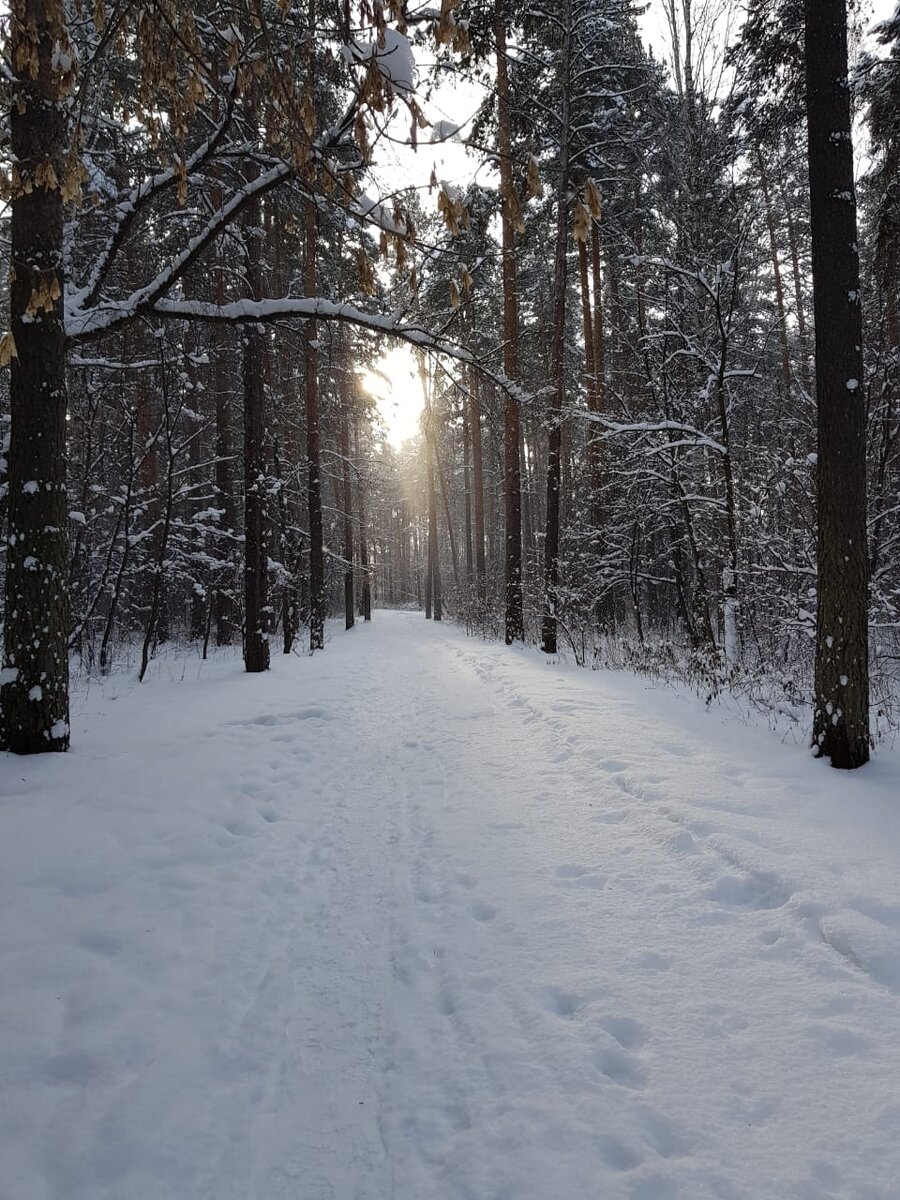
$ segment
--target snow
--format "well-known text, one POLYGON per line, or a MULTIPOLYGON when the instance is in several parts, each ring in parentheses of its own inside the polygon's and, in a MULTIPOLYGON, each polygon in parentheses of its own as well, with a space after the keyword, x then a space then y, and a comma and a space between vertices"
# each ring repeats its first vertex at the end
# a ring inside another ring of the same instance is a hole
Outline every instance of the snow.
POLYGON ((391 27, 385 27, 377 39, 370 41, 355 40, 341 51, 347 63, 363 63, 374 59, 379 72, 396 92, 407 94, 414 92, 416 84, 416 69, 414 52, 408 37, 391 27))
POLYGON ((444 119, 438 119, 432 123, 432 131, 431 142, 435 143, 449 140, 455 137, 459 132, 461 127, 456 123, 452 121, 444 119))
POLYGON ((76 690, 70 755, 0 759, 0 985, 2 989, 3 1195, 31 1200, 533 1200, 713 1200, 886 1200, 897 1195, 900 1056, 900 763, 890 751, 859 772, 843 773, 693 700, 622 674, 576 671, 528 650, 484 644, 410 614, 376 612, 373 625, 333 634, 323 655, 276 658, 268 675, 245 676, 236 657, 158 660, 144 686, 122 676, 76 690))
POLYGON ((363 193, 350 204, 350 209, 364 220, 380 228, 386 232, 402 237, 407 237, 409 233, 407 226, 396 221, 381 202, 375 200, 363 193))

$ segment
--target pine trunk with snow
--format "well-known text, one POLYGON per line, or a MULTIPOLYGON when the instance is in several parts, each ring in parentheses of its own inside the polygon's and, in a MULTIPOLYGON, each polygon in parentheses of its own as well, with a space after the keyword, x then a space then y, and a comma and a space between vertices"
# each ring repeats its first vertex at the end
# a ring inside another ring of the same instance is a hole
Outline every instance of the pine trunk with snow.
MULTIPOLYGON (((268 597, 266 430, 265 360, 267 351, 262 330, 257 326, 249 325, 244 336, 242 374, 244 414, 244 663, 249 674, 268 670, 270 663, 270 613, 268 597)), ((261 268, 263 234, 260 201, 255 199, 247 207, 243 230, 245 242, 245 283, 248 299, 254 301, 260 298, 262 285, 261 268)), ((258 167, 251 160, 247 168, 248 181, 252 183, 258 176, 258 167)), ((248 103, 251 125, 256 124, 256 100, 252 95, 248 103)))
MULTIPOLYGON (((319 362, 316 321, 306 321, 303 347, 305 371, 306 439, 308 513, 309 525, 309 621, 311 653, 324 648, 325 598, 323 527, 321 485, 319 384, 318 379, 319 362)), ((307 200, 305 206, 305 278, 308 294, 315 294, 317 275, 316 261, 318 228, 316 206, 314 200, 307 200)))
POLYGON ((866 523, 866 448, 859 262, 847 50, 846 0, 806 0, 805 36, 818 436, 817 487, 818 531, 818 605, 816 629, 814 744, 819 754, 841 769, 859 767, 869 759, 868 562, 866 523))
MULTIPOLYGON (((513 180, 509 104, 509 76, 507 56, 506 16, 504 0, 494 0, 494 24, 496 65, 499 166, 501 185, 502 286, 503 292, 503 354, 504 370, 508 379, 516 381, 518 374, 518 304, 515 247, 515 212, 518 206, 513 180)), ((517 399, 508 393, 504 402, 505 581, 505 637, 507 644, 524 639, 522 580, 522 511, 520 443, 520 417, 517 399)))
POLYGON ((67 176, 65 103, 68 39, 63 0, 14 0, 10 14, 10 59, 17 67, 10 114, 11 149, 15 166, 11 212, 11 344, 9 486, 4 645, 0 745, 22 755, 69 748, 68 637, 68 510, 66 488, 66 378, 64 322, 63 187, 67 176))
POLYGON ((572 25, 572 0, 563 0, 559 13, 561 32, 559 155, 556 207, 556 229, 554 263, 552 336, 551 354, 554 392, 549 414, 544 553, 544 607, 542 625, 542 650, 554 656, 557 652, 558 620, 559 550, 560 545, 562 425, 566 399, 565 343, 566 321, 569 186, 570 90, 572 25))

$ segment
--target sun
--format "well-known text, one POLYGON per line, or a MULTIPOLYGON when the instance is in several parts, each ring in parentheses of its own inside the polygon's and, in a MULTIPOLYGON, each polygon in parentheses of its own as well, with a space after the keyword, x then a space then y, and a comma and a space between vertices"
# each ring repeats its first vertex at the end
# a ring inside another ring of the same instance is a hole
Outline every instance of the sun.
POLYGON ((398 450, 409 439, 417 436, 420 431, 420 418, 424 405, 424 396, 416 362, 411 347, 398 346, 387 351, 374 363, 372 368, 361 373, 363 386, 376 401, 379 411, 387 429, 387 441, 398 450))

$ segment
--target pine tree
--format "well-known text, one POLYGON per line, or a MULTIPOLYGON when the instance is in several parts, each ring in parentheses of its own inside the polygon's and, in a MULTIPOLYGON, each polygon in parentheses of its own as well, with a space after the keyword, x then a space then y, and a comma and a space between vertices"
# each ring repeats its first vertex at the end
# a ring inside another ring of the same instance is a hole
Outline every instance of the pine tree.
POLYGON ((2 746, 18 754, 67 750, 69 743, 68 652, 68 511, 66 485, 66 371, 65 367, 63 205, 73 166, 67 155, 66 98, 72 83, 73 50, 69 41, 64 0, 13 0, 10 11, 10 60, 16 73, 10 112, 11 147, 15 169, 12 183, 10 329, 3 350, 11 365, 8 530, 5 600, 4 663, 2 674, 2 746))
POLYGON ((868 566, 866 527, 866 447, 859 262, 847 48, 846 0, 806 0, 805 41, 818 433, 817 490, 818 534, 818 606, 816 628, 815 704, 813 739, 818 753, 839 768, 857 768, 869 760, 868 566))

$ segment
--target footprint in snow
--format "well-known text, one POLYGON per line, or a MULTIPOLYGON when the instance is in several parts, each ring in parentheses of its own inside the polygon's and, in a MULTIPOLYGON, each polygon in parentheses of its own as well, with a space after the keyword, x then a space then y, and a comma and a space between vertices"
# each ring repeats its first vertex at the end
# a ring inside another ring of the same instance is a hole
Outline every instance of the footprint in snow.
POLYGON ((81 947, 105 957, 114 957, 122 949, 122 943, 116 935, 97 930, 93 930, 81 934, 76 940, 81 947))
POLYGON ((643 1045, 646 1040, 646 1033, 639 1021, 629 1017, 609 1017, 601 1020, 600 1024, 615 1040, 623 1048, 629 1050, 636 1049, 643 1045))
POLYGON ((622 822, 626 819, 627 814, 621 811, 615 810, 606 810, 594 814, 591 819, 595 822, 606 824, 617 824, 622 822))
POLYGON ((475 901, 470 908, 471 913, 475 920, 481 923, 489 923, 493 921, 497 914, 497 910, 491 905, 482 901, 475 901))
POLYGON ((256 835, 256 831, 248 821, 238 818, 224 823, 223 828, 230 834, 235 837, 252 837, 256 835))
POLYGON ((76 1050, 54 1056, 48 1059, 45 1065, 45 1078, 49 1083, 85 1085, 100 1074, 101 1068, 100 1060, 83 1051, 76 1050))
POLYGON ((635 1090, 641 1090, 646 1085, 646 1075, 637 1057, 617 1044, 598 1050, 594 1060, 598 1071, 612 1082, 621 1086, 635 1090))
POLYGON ((583 1003, 582 998, 576 994, 567 992, 552 986, 543 989, 543 1004, 548 1011, 562 1018, 570 1018, 576 1015, 581 1008, 583 1003))
POLYGON ((643 1176, 631 1185, 628 1195, 630 1200, 680 1200, 683 1196, 678 1183, 670 1177, 655 1172, 643 1176))
POLYGON ((674 1159, 689 1155, 692 1151, 691 1141, 675 1123, 663 1115, 651 1111, 646 1114, 643 1122, 648 1142, 659 1156, 666 1159, 674 1159))
POLYGON ((444 1017, 452 1017, 456 1012, 456 1003, 452 994, 448 989, 444 988, 439 994, 437 1001, 438 1010, 444 1017))
POLYGON ((561 885, 568 888, 580 888, 594 890, 602 890, 605 885, 605 877, 597 873, 593 872, 591 868, 572 864, 564 864, 557 868, 556 873, 561 885))
POLYGON ((665 956, 654 951, 644 951, 638 955, 633 964, 637 969, 652 972, 664 972, 669 970, 672 964, 670 959, 665 956))
POLYGON ((867 1057, 871 1055, 876 1045, 873 1040, 855 1033, 847 1028, 815 1022, 806 1029, 807 1035, 824 1047, 830 1054, 840 1057, 867 1057))
POLYGON ((661 746, 661 749, 664 753, 679 757, 689 758, 694 757, 694 751, 680 744, 670 744, 661 746))
POLYGON ((642 1164, 643 1159, 639 1152, 617 1137, 609 1135, 600 1139, 599 1146, 601 1155, 607 1166, 615 1170, 624 1172, 633 1170, 642 1164))
POLYGON ((767 911, 782 907, 789 901, 792 892, 776 877, 760 874, 743 876, 731 875, 721 876, 706 893, 707 897, 728 908, 747 908, 760 911, 767 911))
POLYGON ((682 830, 673 834, 670 842, 672 849, 678 852, 691 855, 695 855, 699 853, 699 849, 691 833, 686 830, 682 830))

